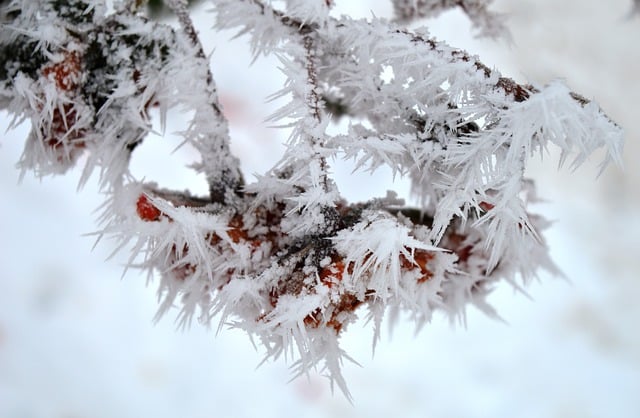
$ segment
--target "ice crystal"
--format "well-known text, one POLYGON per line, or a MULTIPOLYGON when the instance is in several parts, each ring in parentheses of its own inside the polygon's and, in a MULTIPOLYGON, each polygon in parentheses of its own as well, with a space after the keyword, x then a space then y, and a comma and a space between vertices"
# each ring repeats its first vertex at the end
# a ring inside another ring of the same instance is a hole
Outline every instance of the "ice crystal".
POLYGON ((284 155, 273 168, 245 185, 237 158, 230 153, 228 125, 219 105, 213 74, 183 0, 167 1, 179 20, 180 30, 146 18, 135 2, 117 3, 111 14, 101 0, 14 0, 0 3, 0 107, 19 120, 28 119, 32 127, 19 165, 40 175, 63 173, 85 154, 83 183, 96 169, 108 198, 104 206, 99 235, 118 238, 119 250, 130 249, 130 265, 159 273, 160 315, 178 304, 183 326, 193 319, 241 328, 265 345, 268 358, 291 357, 296 374, 318 366, 349 396, 341 371, 342 359, 350 359, 338 342, 341 334, 366 309, 377 333, 385 311, 408 311, 420 327, 437 311, 462 321, 469 303, 493 315, 485 296, 502 280, 519 288, 542 268, 554 271, 541 232, 547 222, 527 212, 534 185, 523 177, 527 159, 554 143, 576 167, 598 148, 606 148, 605 164, 620 159, 623 132, 596 105, 557 82, 544 86, 519 84, 483 64, 479 58, 430 38, 426 30, 410 31, 404 25, 408 21, 437 14, 450 7, 461 7, 483 34, 494 35, 502 30, 501 20, 488 10, 488 1, 394 1, 396 20, 332 18, 332 0, 286 0, 281 9, 261 0, 215 1, 214 8, 218 29, 234 28, 250 42, 254 55, 275 54, 287 83, 274 96, 291 100, 271 117, 293 128, 284 155), (158 106, 163 121, 171 111, 191 111, 192 119, 181 135, 202 155, 194 169, 206 176, 211 193, 204 197, 168 190, 134 178, 127 170, 130 156, 151 131, 150 110, 158 106), (331 176, 330 165, 336 158, 354 159, 356 169, 374 171, 386 165, 395 175, 409 178, 421 207, 409 207, 393 193, 361 203, 346 202, 331 176), (352 119, 347 133, 329 134, 328 125, 345 115, 352 119))

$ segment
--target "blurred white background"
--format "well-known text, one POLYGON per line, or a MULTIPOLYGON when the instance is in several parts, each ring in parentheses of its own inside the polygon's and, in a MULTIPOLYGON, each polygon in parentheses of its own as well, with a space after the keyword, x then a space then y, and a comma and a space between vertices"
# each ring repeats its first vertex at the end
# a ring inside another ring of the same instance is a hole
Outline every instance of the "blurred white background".
MULTIPOLYGON (((104 262, 112 248, 105 242, 92 251, 94 238, 83 235, 97 230, 95 210, 103 200, 93 182, 77 194, 78 169, 64 177, 37 180, 29 172, 19 186, 15 167, 28 127, 5 133, 0 146, 0 417, 21 418, 157 417, 506 417, 640 417, 640 196, 638 101, 640 94, 640 17, 627 19, 631 0, 525 0, 514 2, 499 0, 493 7, 508 14, 514 44, 472 39, 466 17, 454 11, 429 24, 434 36, 475 53, 508 76, 541 84, 555 78, 564 78, 573 90, 597 102, 626 129, 625 170, 611 167, 596 181, 598 159, 574 172, 557 171, 553 152, 542 163, 533 161, 530 173, 547 203, 535 209, 558 222, 546 233, 552 255, 569 280, 543 276, 528 289, 531 299, 503 285, 489 298, 507 323, 495 322, 470 308, 467 327, 453 327, 439 315, 416 336, 411 323, 401 322, 390 337, 386 332, 372 360, 370 328, 355 323, 342 338, 345 349, 364 366, 345 365, 345 373, 355 400, 350 406, 339 393, 332 395, 326 380, 317 374, 290 382, 286 363, 268 363, 255 370, 262 357, 243 334, 231 330, 216 334, 198 325, 177 332, 170 316, 153 325, 156 304, 154 283, 147 287, 145 277, 131 270, 121 279, 126 253, 104 262)), ((197 22, 208 50, 213 50, 213 70, 232 125, 233 144, 247 174, 264 171, 279 157, 282 134, 260 123, 274 107, 262 99, 277 89, 281 80, 274 60, 260 59, 250 68, 244 39, 230 41, 231 33, 213 34, 211 14, 198 13, 197 22)), ((170 155, 178 140, 151 138, 135 153, 134 173, 168 187, 204 191, 207 186, 182 166, 197 157, 185 147, 170 155)), ((354 200, 382 194, 392 186, 383 173, 372 180, 364 176, 350 177, 348 164, 335 167, 343 192, 354 200)), ((356 16, 389 15, 392 7, 385 1, 336 1, 339 10, 356 16)), ((171 120, 166 132, 181 130, 181 118, 171 120)), ((9 122, 5 113, 0 114, 0 129, 4 130, 9 122)))

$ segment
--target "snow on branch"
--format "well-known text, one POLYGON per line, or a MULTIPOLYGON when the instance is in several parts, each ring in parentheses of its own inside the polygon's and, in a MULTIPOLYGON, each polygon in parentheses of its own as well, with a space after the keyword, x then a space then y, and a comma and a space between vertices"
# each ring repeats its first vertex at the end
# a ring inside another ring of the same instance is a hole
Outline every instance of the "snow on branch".
POLYGON ((414 20, 437 17, 441 13, 449 9, 455 8, 459 7, 468 17, 472 23, 474 28, 479 31, 478 36, 494 38, 508 36, 508 31, 505 26, 503 16, 489 11, 489 6, 493 0, 392 0, 395 16, 397 22, 406 24, 414 20))
POLYGON ((296 374, 318 366, 349 396, 340 365, 350 358, 339 344, 340 336, 365 309, 375 328, 374 342, 386 310, 407 311, 421 327, 438 311, 462 322, 469 304, 495 316, 485 297, 502 280, 518 288, 543 269, 555 272, 541 233, 548 223, 527 211, 535 195, 533 183, 523 177, 527 159, 554 144, 562 150, 562 160, 578 166, 599 147, 607 150, 603 164, 620 161, 623 131, 594 104, 557 81, 546 86, 519 84, 483 64, 479 58, 402 26, 410 19, 434 15, 447 8, 460 6, 484 32, 500 28, 484 1, 394 1, 397 20, 332 18, 330 0, 286 0, 281 10, 260 0, 218 0, 213 4, 218 29, 234 28, 250 42, 254 55, 274 54, 287 81, 273 96, 291 100, 271 116, 274 121, 293 128, 285 153, 272 169, 246 184, 231 150, 228 124, 218 102, 215 79, 184 1, 168 0, 181 29, 147 19, 135 2, 120 3, 111 14, 102 0, 15 0, 0 3, 0 108, 32 126, 19 167, 43 175, 63 173, 79 161, 85 161, 83 182, 97 169, 107 197, 103 210, 99 235, 118 239, 118 251, 131 251, 129 265, 159 273, 160 316, 178 304, 180 324, 187 325, 195 318, 243 329, 263 343, 267 358, 291 357, 296 374), (172 111, 191 111, 192 117, 182 136, 202 154, 194 169, 205 175, 210 187, 210 196, 195 196, 136 179, 127 170, 130 157, 151 130, 150 111, 158 106, 163 121, 172 111), (338 158, 354 160, 356 169, 374 171, 386 165, 396 175, 409 178, 419 206, 409 206, 393 192, 361 203, 346 202, 331 175, 331 163, 338 158), (330 124, 344 117, 351 119, 348 133, 329 134, 330 124))

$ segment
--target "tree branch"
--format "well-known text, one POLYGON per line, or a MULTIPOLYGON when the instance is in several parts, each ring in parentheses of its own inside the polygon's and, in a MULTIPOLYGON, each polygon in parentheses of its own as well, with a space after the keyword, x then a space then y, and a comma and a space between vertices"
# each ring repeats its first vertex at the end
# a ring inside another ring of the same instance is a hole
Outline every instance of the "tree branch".
POLYGON ((212 202, 231 204, 237 195, 241 194, 244 181, 239 165, 239 160, 231 155, 229 144, 228 123, 219 105, 216 86, 210 66, 195 28, 189 14, 187 0, 168 0, 168 4, 178 18, 183 30, 191 42, 196 52, 196 57, 206 69, 206 93, 208 97, 208 102, 213 112, 213 117, 219 126, 215 134, 201 132, 210 138, 197 142, 197 146, 202 155, 202 170, 206 173, 210 188, 210 193, 212 202))

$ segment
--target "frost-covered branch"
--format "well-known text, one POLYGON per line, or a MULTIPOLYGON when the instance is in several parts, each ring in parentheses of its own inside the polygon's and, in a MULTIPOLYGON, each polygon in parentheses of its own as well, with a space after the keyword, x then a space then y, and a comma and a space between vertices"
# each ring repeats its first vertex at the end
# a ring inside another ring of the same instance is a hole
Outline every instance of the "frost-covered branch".
POLYGON ((392 0, 396 19, 400 23, 408 23, 414 20, 437 17, 441 13, 449 9, 459 7, 470 19, 475 29, 479 30, 479 36, 494 38, 508 36, 508 31, 504 24, 504 17, 488 10, 492 0, 392 0))
MULTIPOLYGON (((176 15, 184 32, 195 50, 195 60, 206 74, 202 98, 194 95, 197 100, 203 100, 204 103, 194 102, 193 107, 197 113, 191 126, 192 132, 187 135, 187 139, 191 139, 202 156, 202 163, 197 167, 206 174, 211 196, 213 202, 228 203, 239 194, 244 183, 239 166, 239 160, 230 154, 228 124, 220 108, 214 79, 201 43, 188 11, 188 5, 186 0, 169 0, 168 4, 176 15), (207 112, 207 105, 211 108, 212 112, 207 112)), ((204 77, 196 77, 195 82, 202 82, 204 77)), ((187 95, 193 94, 193 90, 184 90, 187 95)))
POLYGON ((528 212, 529 203, 536 199, 533 183, 523 177, 528 158, 555 144, 576 167, 599 147, 606 151, 604 164, 621 159, 622 131, 593 103, 556 81, 546 86, 518 83, 483 64, 479 58, 402 25, 458 5, 484 30, 498 27, 481 1, 395 1, 396 22, 331 17, 331 2, 323 0, 286 0, 280 9, 260 0, 217 0, 214 4, 217 29, 235 28, 247 36, 255 56, 276 55, 287 81, 273 96, 289 99, 270 119, 293 129, 283 156, 270 170, 245 185, 237 158, 231 155, 229 127, 218 101, 213 74, 184 0, 168 0, 180 23, 180 31, 142 16, 138 2, 123 3, 110 14, 102 0, 16 0, 0 3, 0 107, 19 121, 29 120, 32 127, 20 165, 41 175, 60 173, 84 160, 84 182, 97 168, 108 199, 103 208, 100 236, 117 238, 119 251, 131 250, 129 264, 159 274, 161 303, 159 316, 178 304, 180 324, 187 325, 195 318, 243 329, 263 343, 267 358, 292 357, 296 374, 320 366, 347 395, 341 362, 349 357, 338 343, 342 333, 364 311, 373 324, 375 342, 385 312, 407 311, 421 327, 438 311, 461 322, 470 303, 490 315, 496 314, 485 299, 496 284, 504 280, 519 289, 542 269, 555 271, 541 234, 548 222, 528 212), (182 136, 202 154, 194 168, 207 177, 211 193, 203 198, 133 178, 128 169, 129 158, 151 130, 150 108, 159 107, 162 122, 175 110, 189 111, 191 118, 182 136), (338 158, 353 160, 356 170, 374 171, 383 166, 411 181, 416 206, 409 205, 392 192, 359 204, 345 200, 331 175, 330 165, 338 158), (347 131, 330 135, 329 126, 340 118, 350 118, 347 131))

